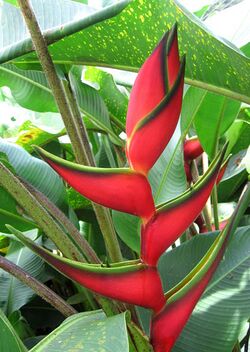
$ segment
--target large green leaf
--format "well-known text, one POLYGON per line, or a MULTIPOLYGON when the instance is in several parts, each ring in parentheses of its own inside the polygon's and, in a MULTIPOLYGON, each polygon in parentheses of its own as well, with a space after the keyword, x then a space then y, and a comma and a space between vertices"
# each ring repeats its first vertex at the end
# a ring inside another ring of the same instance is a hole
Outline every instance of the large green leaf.
MULTIPOLYGON (((250 233, 250 226, 238 229, 230 241, 226 253, 205 293, 200 300, 173 350, 175 352, 182 352, 186 351, 199 352, 228 352, 232 350, 242 328, 250 315, 250 243, 249 239, 250 233)), ((198 236, 174 250, 165 254, 162 258, 160 264, 160 269, 166 289, 171 288, 190 272, 191 270, 206 252, 215 238, 216 233, 206 235, 198 236)))
POLYGON ((100 128, 111 136, 114 141, 120 145, 122 144, 121 140, 119 139, 113 131, 110 123, 109 114, 108 110, 102 98, 94 88, 88 85, 83 83, 81 79, 82 69, 81 67, 74 66, 70 71, 69 75, 71 84, 75 91, 78 102, 81 112, 88 116, 95 125, 100 128))
MULTIPOLYGON (((40 0, 32 0, 31 4, 37 16, 41 30, 46 32, 45 36, 49 43, 62 39, 66 36, 73 34, 83 29, 101 21, 116 15, 118 13, 128 4, 129 0, 120 1, 112 6, 99 10, 96 9, 87 5, 65 0, 46 0, 46 6, 40 6, 41 4, 40 0)), ((31 41, 29 38, 28 32, 21 15, 20 9, 7 3, 3 3, 2 10, 2 15, 6 20, 7 22, 1 22, 1 28, 2 34, 6 34, 0 38, 1 56, 1 62, 9 61, 10 57, 14 57, 28 53, 33 50, 31 41), (12 22, 8 22, 8 19, 14 20, 12 22)), ((36 58, 34 62, 38 62, 36 58)))
MULTIPOLYGON (((34 295, 34 291, 30 288, 18 280, 8 273, 0 269, 0 306, 7 315, 9 315, 23 306, 31 300, 34 295)), ((12 240, 6 258, 14 263, 26 271, 31 275, 41 281, 44 281, 47 277, 45 273, 45 265, 43 260, 37 256, 27 248, 25 247, 19 242, 15 240, 12 240)), ((33 238, 37 236, 37 230, 32 230, 27 234, 33 238)), ((41 237, 35 242, 41 244, 41 237)))
MULTIPOLYGON (((5 64, 0 66, 0 86, 8 86, 11 90, 13 96, 17 103, 23 107, 38 112, 57 112, 57 107, 43 72, 35 70, 23 70, 11 64, 5 64)), ((106 106, 101 97, 95 89, 85 84, 81 80, 81 68, 73 67, 70 74, 71 81, 75 88, 81 110, 83 114, 87 115, 90 119, 97 127, 113 136, 113 138, 119 145, 120 141, 112 130, 109 119, 109 114, 106 106)), ((50 136, 44 136, 41 138, 46 138, 50 136)), ((52 119, 56 117, 51 116, 52 119)))
MULTIPOLYGON (((200 100, 197 100, 197 105, 195 109, 194 122, 196 129, 197 134, 204 149, 212 159, 215 155, 219 139, 225 132, 234 121, 239 111, 240 107, 240 103, 219 95, 203 90, 199 89, 195 87, 190 87, 185 97, 188 102, 194 97, 200 97, 200 100)), ((191 102, 191 106, 193 106, 195 102, 191 102)))
POLYGON ((231 153, 235 154, 242 150, 247 148, 250 144, 250 118, 249 121, 240 120, 236 120, 232 126, 228 130, 226 135, 230 142, 229 147, 231 151, 231 153))
POLYGON ((125 127, 126 117, 127 112, 128 102, 128 97, 119 90, 116 84, 112 75, 104 71, 94 67, 89 67, 85 72, 84 78, 89 81, 93 83, 97 83, 99 85, 98 90, 99 94, 101 95, 104 100, 111 115, 116 123, 118 119, 118 126, 119 124, 124 131, 125 127))
POLYGON ((0 138, 0 151, 6 154, 10 163, 18 175, 31 184, 43 193, 53 202, 59 206, 63 206, 65 201, 66 193, 65 188, 62 181, 56 173, 49 167, 47 163, 37 158, 33 157, 27 152, 20 147, 12 143, 7 142, 0 138))
POLYGON ((219 185, 218 190, 218 196, 220 201, 229 201, 230 199, 245 182, 247 179, 247 175, 245 161, 246 150, 244 150, 234 155, 233 155, 229 161, 228 165, 222 180, 219 185))
POLYGON ((80 313, 73 316, 64 322, 55 330, 34 347, 30 352, 45 352, 64 351, 85 352, 89 352, 93 351, 97 352, 110 351, 129 352, 128 337, 126 327, 126 313, 107 318, 101 313, 98 311, 96 312, 80 313))
POLYGON ((27 350, 20 339, 19 338, 14 329, 8 320, 3 313, 1 309, 0 310, 0 351, 9 352, 27 352, 27 350))
MULTIPOLYGON (((234 47, 214 37, 205 27, 201 21, 172 0, 155 0, 151 1, 141 0, 132 0, 120 15, 89 27, 87 27, 91 24, 119 13, 128 2, 121 1, 105 9, 90 15, 84 19, 68 22, 87 9, 83 5, 70 2, 76 6, 69 11, 69 2, 48 0, 48 7, 38 7, 37 1, 33 0, 33 4, 43 29, 52 28, 52 21, 55 28, 45 34, 48 43, 55 43, 50 46, 51 55, 56 63, 73 64, 87 64, 113 67, 130 70, 137 71, 166 30, 177 21, 179 25, 180 48, 181 54, 187 53, 186 82, 190 84, 210 90, 249 103, 250 60, 234 47), (60 12, 62 17, 56 16, 60 12)), ((24 64, 38 62, 34 54, 23 55, 32 51, 32 45, 30 40, 26 38, 26 34, 18 8, 4 3, 3 10, 3 17, 11 20, 11 27, 9 23, 1 28, 5 34, 1 54, 1 63, 17 58, 16 62, 24 64), (14 40, 12 33, 18 33, 14 40)))
POLYGON ((52 112, 56 112, 57 108, 53 97, 47 83, 44 73, 39 71, 31 70, 22 70, 11 64, 5 64, 0 66, 0 86, 8 86, 11 90, 13 96, 17 103, 23 107, 29 109, 36 111, 43 112, 51 111, 52 112))

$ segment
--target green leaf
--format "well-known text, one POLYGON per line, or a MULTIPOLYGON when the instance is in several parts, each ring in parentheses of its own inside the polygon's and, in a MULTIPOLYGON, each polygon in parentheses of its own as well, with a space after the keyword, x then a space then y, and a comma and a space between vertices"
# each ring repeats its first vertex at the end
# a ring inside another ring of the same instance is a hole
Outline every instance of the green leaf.
MULTIPOLYGON (((34 291, 30 288, 15 278, 10 274, 0 269, 0 306, 4 311, 7 315, 9 315, 23 306, 31 300, 34 296, 34 291)), ((26 271, 31 275, 41 281, 43 281, 48 277, 45 274, 45 266, 44 261, 27 248, 23 246, 19 241, 12 240, 7 255, 4 257, 17 265, 26 271)), ((32 230, 27 234, 34 239, 37 235, 37 230, 32 230)), ((41 237, 35 242, 41 245, 41 237)))
POLYGON ((25 124, 25 127, 23 126, 21 131, 19 132, 18 137, 16 141, 16 144, 21 146, 22 147, 31 154, 34 150, 33 149, 33 145, 43 146, 58 138, 60 136, 66 133, 63 131, 57 134, 52 134, 41 129, 33 125, 31 121, 27 121, 25 124))
POLYGON ((97 83, 99 86, 98 92, 102 97, 111 115, 115 121, 119 122, 124 131, 125 127, 126 118, 128 103, 128 97, 120 91, 116 84, 112 75, 97 68, 93 67, 89 67, 85 72, 84 76, 85 80, 87 80, 93 83, 97 83))
POLYGON ((110 351, 129 352, 128 337, 126 327, 126 312, 112 317, 107 318, 101 313, 98 311, 96 312, 80 313, 75 315, 68 319, 55 330, 34 347, 30 352, 44 352, 42 351, 53 352, 59 350, 67 351, 74 350, 74 352, 88 352, 93 351, 97 352, 110 351))
POLYGON ((17 0, 4 0, 4 1, 9 3, 15 6, 18 6, 17 0))
POLYGON ((246 150, 243 150, 235 155, 230 159, 228 164, 224 175, 223 178, 218 187, 218 196, 220 201, 224 201, 225 202, 230 200, 230 199, 240 187, 247 179, 246 164, 245 166, 244 158, 246 154, 246 150))
MULTIPOLYGON (((207 153, 212 160, 216 152, 218 144, 219 139, 225 132, 234 121, 239 111, 240 107, 240 103, 236 101, 231 100, 225 97, 212 93, 202 91, 204 92, 193 93, 197 96, 203 95, 202 102, 197 101, 197 107, 195 112, 194 121, 196 131, 203 148, 207 153)), ((188 90, 200 90, 199 88, 192 87, 188 90)), ((193 92, 189 95, 192 96, 193 92)))
POLYGON ((5 141, 0 138, 0 151, 6 154, 10 163, 15 170, 18 176, 22 177, 25 180, 30 183, 40 191, 46 195, 49 199, 60 207, 65 206, 66 194, 65 188, 62 181, 56 173, 43 161, 37 158, 33 157, 28 153, 20 147, 14 144, 5 141))
POLYGON ((139 218, 132 215, 116 211, 112 211, 112 216, 115 229, 117 232, 122 241, 130 248, 138 254, 140 253, 140 231, 141 223, 139 218))
MULTIPOLYGON (((223 260, 220 264, 209 286, 197 305, 179 340, 173 350, 173 352, 181 352, 185 351, 200 352, 226 352, 231 351, 235 343, 244 324, 248 319, 250 315, 250 283, 249 279, 250 271, 250 244, 249 240, 250 226, 238 229, 230 241, 223 260)), ((206 252, 211 245, 215 238, 216 233, 198 236, 164 255, 161 260, 159 268, 162 274, 163 282, 167 285, 166 289, 170 289, 188 274, 191 270, 206 252)))
POLYGON ((75 91, 78 103, 80 107, 81 112, 88 116, 95 125, 100 128, 107 133, 120 145, 122 145, 121 141, 116 135, 113 131, 110 123, 108 110, 103 100, 96 90, 92 87, 82 82, 81 77, 82 72, 82 68, 74 66, 70 71, 69 78, 70 76, 70 81, 72 86, 75 91))
POLYGON ((163 203, 171 199, 176 197, 187 189, 186 178, 183 163, 183 150, 181 142, 182 138, 179 124, 178 125, 170 141, 160 157, 154 166, 149 173, 149 180, 152 187, 154 198, 156 205, 163 203))
MULTIPOLYGON (((64 38, 96 23, 114 16, 121 11, 128 4, 129 0, 124 0, 100 10, 97 10, 89 6, 71 1, 61 0, 63 1, 46 0, 46 6, 42 7, 41 8, 39 0, 32 0, 31 4, 38 19, 39 24, 42 31, 46 31, 45 37, 49 36, 48 43, 51 43, 64 38), (57 16, 59 12, 61 16, 57 16)), ((9 22, 2 23, 1 32, 6 34, 1 42, 2 51, 1 52, 3 55, 1 63, 11 60, 9 55, 16 57, 33 51, 31 39, 27 36, 27 29, 22 18, 20 10, 14 6, 4 3, 2 7, 2 14, 6 20, 10 17, 13 21, 12 24, 9 22), (14 37, 12 33, 17 30, 14 37), (16 25, 13 29, 13 22, 16 25)), ((37 64, 37 58, 32 62, 37 64)), ((64 61, 63 64, 69 64, 64 61)))
POLYGON ((32 336, 34 336, 34 334, 27 321, 22 315, 20 311, 18 310, 16 311, 14 311, 8 318, 10 322, 14 328, 19 337, 20 337, 22 341, 32 336))
POLYGON ((0 351, 9 352, 27 352, 27 351, 26 347, 25 347, 8 320, 0 309, 0 351))
POLYGON ((228 138, 230 143, 229 146, 231 153, 235 154, 242 150, 247 148, 250 144, 250 122, 242 120, 236 120, 226 133, 227 138, 228 138))
MULTIPOLYGON (((79 13, 85 11, 84 6, 73 2, 69 3, 82 6, 82 10, 72 7, 71 11, 61 11, 63 6, 64 10, 66 2, 57 3, 50 0, 47 7, 39 7, 34 0, 33 5, 44 30, 52 27, 52 20, 54 21, 53 30, 46 32, 46 39, 48 43, 53 43, 49 48, 55 63, 63 64, 89 64, 99 66, 108 66, 128 70, 137 71, 151 52, 166 30, 170 28, 177 21, 179 25, 180 48, 181 54, 187 53, 186 83, 194 85, 236 99, 249 103, 250 79, 250 60, 228 43, 226 44, 212 35, 201 21, 182 7, 177 1, 153 0, 154 1, 137 0, 131 1, 120 15, 100 23, 100 21, 118 14, 128 3, 128 1, 122 1, 79 20, 72 20, 79 17, 79 13), (55 15, 60 12, 63 18, 55 15)), ((11 25, 7 23, 2 29, 5 34, 5 39, 1 53, 1 63, 17 58, 16 62, 24 64, 37 62, 36 56, 32 54, 20 56, 31 52, 32 48, 31 40, 25 38, 24 26, 20 19, 19 10, 10 5, 4 4, 3 11, 3 17, 11 20, 11 25), (19 33, 14 43, 11 33, 19 33)))
POLYGON ((186 92, 183 99, 183 102, 181 114, 181 129, 183 133, 186 129, 188 133, 190 126, 193 122, 198 110, 201 106, 206 95, 207 90, 194 88, 188 88, 186 92))
POLYGON ((9 240, 6 236, 2 235, 0 235, 0 252, 2 252, 6 253, 8 245, 9 245, 9 240))
POLYGON ((49 111, 53 112, 57 112, 57 108, 53 97, 47 83, 44 73, 39 71, 31 70, 22 70, 11 64, 5 64, 0 66, 0 87, 7 86, 11 89, 12 94, 17 103, 23 107, 34 111, 45 112, 49 111))

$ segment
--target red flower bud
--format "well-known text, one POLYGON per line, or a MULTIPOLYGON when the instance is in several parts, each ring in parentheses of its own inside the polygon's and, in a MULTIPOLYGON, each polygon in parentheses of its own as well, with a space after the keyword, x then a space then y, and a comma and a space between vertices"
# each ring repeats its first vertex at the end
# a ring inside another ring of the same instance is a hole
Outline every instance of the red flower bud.
POLYGON ((203 153, 203 149, 200 143, 198 138, 197 137, 185 141, 184 144, 184 160, 186 161, 190 161, 195 159, 203 153))

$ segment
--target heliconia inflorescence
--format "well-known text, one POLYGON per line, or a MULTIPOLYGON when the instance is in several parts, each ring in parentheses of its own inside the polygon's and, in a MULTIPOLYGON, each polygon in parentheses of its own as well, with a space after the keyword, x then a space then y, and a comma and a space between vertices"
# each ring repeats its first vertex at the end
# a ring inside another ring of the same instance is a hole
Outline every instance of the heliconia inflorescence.
MULTIPOLYGON (((53 266, 65 275, 97 293, 115 299, 149 308, 153 311, 151 326, 151 341, 155 352, 166 352, 170 351, 209 281, 219 262, 224 250, 229 231, 226 227, 208 252, 194 270, 176 287, 164 296, 161 280, 157 268, 158 260, 168 247, 175 242, 199 215, 205 205, 214 185, 224 172, 225 167, 220 170, 226 151, 226 147, 218 154, 203 177, 182 195, 166 203, 155 206, 149 181, 146 176, 167 145, 177 125, 181 109, 184 81, 185 58, 179 58, 177 35, 177 25, 166 33, 151 55, 145 62, 139 72, 131 93, 126 122, 127 143, 126 150, 129 168, 125 169, 106 169, 82 166, 63 160, 39 148, 35 148, 43 159, 76 190, 91 200, 107 207, 132 214, 141 218, 141 255, 138 263, 116 263, 106 267, 76 262, 53 254, 34 243, 16 230, 11 229, 24 243, 53 266)), ((202 149, 197 139, 186 142, 184 146, 185 161, 188 162, 202 153, 202 149)))

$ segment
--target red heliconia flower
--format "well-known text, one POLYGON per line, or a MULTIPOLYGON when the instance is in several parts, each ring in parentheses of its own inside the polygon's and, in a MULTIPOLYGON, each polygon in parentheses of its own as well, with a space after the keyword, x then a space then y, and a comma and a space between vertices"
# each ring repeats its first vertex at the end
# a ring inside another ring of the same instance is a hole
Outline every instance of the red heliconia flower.
POLYGON ((166 34, 151 55, 142 66, 132 89, 128 109, 126 124, 126 131, 128 138, 126 150, 129 163, 132 168, 137 171, 146 174, 154 164, 168 143, 176 127, 179 117, 181 109, 184 80, 184 74, 185 62, 184 57, 180 63, 178 51, 177 34, 177 29, 175 25, 170 32, 166 34))
POLYGON ((48 162, 53 169, 70 184, 73 188, 86 197, 95 202, 110 208, 139 216, 145 222, 151 218, 155 211, 155 208, 150 185, 147 179, 144 175, 130 169, 117 169, 105 168, 87 167, 67 161, 57 157, 41 148, 36 147, 36 149, 43 159, 48 162))
POLYGON ((180 196, 159 207, 155 215, 146 225, 142 227, 141 242, 141 257, 143 261, 149 265, 157 266, 158 259, 169 246, 178 239, 178 238, 191 224, 195 220, 202 210, 205 205, 215 183, 226 151, 226 146, 223 151, 217 157, 213 162, 207 172, 193 187, 180 196))
MULTIPOLYGON (((223 230, 199 264, 192 270, 190 274, 164 296, 161 280, 157 268, 159 257, 186 229, 200 214, 214 186, 222 177, 226 166, 221 167, 227 146, 216 157, 203 177, 180 196, 155 208, 151 187, 146 175, 163 151, 175 130, 181 110, 184 79, 185 58, 179 59, 176 25, 162 39, 151 55, 144 63, 138 75, 131 93, 127 116, 126 130, 128 138, 126 151, 130 168, 110 169, 84 166, 72 163, 57 157, 40 148, 35 148, 45 161, 76 190, 84 196, 97 203, 116 210, 126 212, 140 217, 142 221, 141 242, 141 258, 136 262, 126 262, 111 264, 107 267, 102 265, 81 263, 58 256, 39 246, 14 228, 7 226, 23 243, 66 276, 98 294, 117 300, 151 309, 154 313, 151 326, 151 340, 155 352, 166 352, 170 351, 189 317, 195 305, 206 287, 224 252, 227 239, 234 228, 233 219, 223 230)), ((198 140, 188 140, 184 146, 184 157, 186 166, 203 151, 198 140)))

